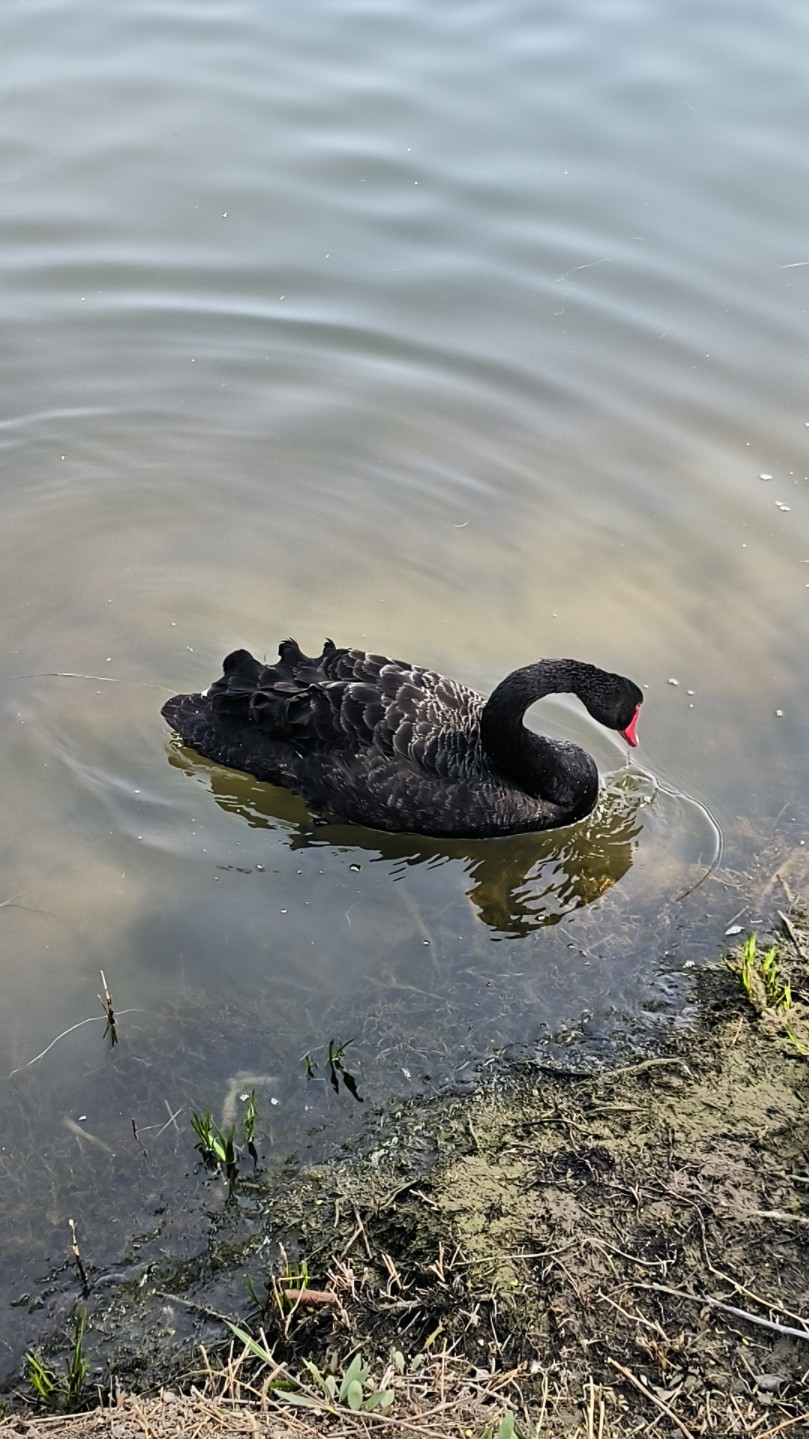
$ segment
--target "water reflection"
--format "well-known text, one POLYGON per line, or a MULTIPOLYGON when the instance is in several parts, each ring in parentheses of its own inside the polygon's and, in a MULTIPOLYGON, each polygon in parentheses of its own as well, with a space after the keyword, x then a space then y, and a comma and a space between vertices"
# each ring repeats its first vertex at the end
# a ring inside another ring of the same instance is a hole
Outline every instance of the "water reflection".
POLYGON ((586 820, 561 829, 498 839, 444 839, 387 833, 314 816, 300 798, 280 788, 255 782, 248 776, 212 765, 184 746, 174 736, 168 743, 169 764, 206 783, 220 808, 243 818, 251 827, 272 830, 284 838, 292 851, 316 847, 362 852, 374 863, 386 865, 391 881, 397 881, 410 866, 456 864, 464 874, 464 887, 474 913, 493 933, 492 938, 520 938, 541 927, 558 923, 568 914, 597 900, 630 870, 640 828, 639 810, 649 802, 652 792, 650 778, 630 770, 603 790, 595 810, 586 820))

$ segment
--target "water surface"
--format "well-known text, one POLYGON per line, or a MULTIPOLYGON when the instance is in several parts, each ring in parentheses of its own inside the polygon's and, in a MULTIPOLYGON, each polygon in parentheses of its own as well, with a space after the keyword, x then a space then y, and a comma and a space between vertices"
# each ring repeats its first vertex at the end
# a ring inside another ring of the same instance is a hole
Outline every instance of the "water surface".
POLYGON ((181 1254, 204 1245, 210 1195, 195 1176, 190 1109, 229 1110, 256 1084, 264 1161, 313 1157, 358 1130, 377 1101, 463 1081, 500 1048, 566 1044, 598 1055, 619 1039, 683 1016, 689 966, 717 952, 729 923, 755 919, 733 879, 774 836, 804 840, 809 576, 807 10, 801 3, 565 3, 321 3, 287 6, 42 0, 4 12, 0 348, 2 811, 2 1058, 3 1185, 14 1215, 0 1278, 2 1369, 9 1372, 39 1320, 30 1303, 44 1292, 54 1313, 76 1296, 65 1240, 67 1217, 80 1216, 86 1253, 99 1274, 165 1249, 181 1254), (197 760, 168 735, 158 713, 166 693, 206 686, 237 644, 269 656, 288 633, 317 648, 325 635, 435 667, 483 690, 539 655, 573 655, 631 675, 647 692, 634 758, 567 699, 549 700, 531 721, 588 746, 606 779, 598 810, 575 830, 475 845, 393 837, 316 821, 299 801, 197 760), (364 1106, 303 1071, 332 1038, 350 1039, 364 1106), (110 1052, 96 1018, 102 967, 121 1015, 122 1045, 110 1052))

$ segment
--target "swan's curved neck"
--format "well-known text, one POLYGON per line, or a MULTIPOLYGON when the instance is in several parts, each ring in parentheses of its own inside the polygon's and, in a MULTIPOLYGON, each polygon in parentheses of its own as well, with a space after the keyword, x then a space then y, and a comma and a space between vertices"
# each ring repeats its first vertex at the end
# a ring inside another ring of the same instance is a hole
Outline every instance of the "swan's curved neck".
POLYGON ((578 693, 581 666, 573 660, 545 660, 512 672, 493 691, 482 711, 480 723, 481 744, 498 772, 539 794, 546 794, 554 788, 562 767, 558 743, 527 730, 522 721, 526 711, 537 700, 554 693, 578 693))

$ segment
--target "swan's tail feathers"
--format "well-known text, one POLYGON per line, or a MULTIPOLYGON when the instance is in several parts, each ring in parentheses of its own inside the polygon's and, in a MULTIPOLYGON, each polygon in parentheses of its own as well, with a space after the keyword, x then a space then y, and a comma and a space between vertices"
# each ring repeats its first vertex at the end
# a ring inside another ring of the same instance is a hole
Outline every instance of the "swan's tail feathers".
POLYGON ((279 663, 271 668, 277 672, 288 668, 291 673, 296 673, 302 668, 307 670, 318 669, 327 658, 336 652, 335 642, 328 637, 324 642, 322 654, 312 657, 304 654, 295 640, 290 638, 279 644, 279 663))
POLYGON ((265 667, 245 648, 230 653, 223 662, 223 677, 212 686, 209 692, 212 697, 221 692, 220 687, 228 693, 235 695, 248 695, 255 692, 265 667))
POLYGON ((279 664, 276 668, 289 667, 292 671, 299 664, 307 661, 295 639, 290 638, 281 642, 278 652, 279 658, 279 664))
POLYGON ((271 679, 273 672, 263 665, 247 649, 240 649, 229 654, 223 662, 223 674, 201 697, 208 703, 214 716, 218 719, 227 716, 246 720, 252 703, 256 696, 271 679))
MULTIPOLYGON (((306 656, 293 638, 281 642, 277 662, 265 665, 245 649, 235 650, 224 659, 222 676, 201 693, 175 696, 163 706, 162 713, 167 721, 187 743, 214 757, 225 751, 238 734, 240 744, 256 745, 256 730, 272 743, 288 743, 308 737, 312 724, 313 691, 335 679, 341 679, 340 666, 348 651, 338 650, 330 638, 325 641, 322 653, 315 657, 306 656)), ((332 725, 331 706, 328 702, 318 708, 332 725)), ((353 678, 353 669, 350 665, 348 678, 353 678)))
POLYGON ((206 696, 199 694, 179 694, 171 698, 162 706, 161 713, 170 727, 178 733, 184 742, 202 748, 197 743, 199 734, 210 726, 211 708, 206 696))
POLYGON ((222 677, 201 693, 174 696, 165 703, 160 711, 171 727, 175 729, 187 743, 199 748, 199 734, 216 726, 220 717, 227 716, 247 719, 250 703, 260 688, 262 676, 266 676, 266 669, 246 650, 237 650, 228 655, 224 661, 222 677))

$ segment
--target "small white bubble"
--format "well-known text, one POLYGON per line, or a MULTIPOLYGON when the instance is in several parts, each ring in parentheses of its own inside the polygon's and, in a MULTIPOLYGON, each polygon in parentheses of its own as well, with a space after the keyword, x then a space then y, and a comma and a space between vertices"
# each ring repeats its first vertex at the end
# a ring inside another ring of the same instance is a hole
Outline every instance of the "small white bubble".
POLYGON ((675 687, 679 686, 679 682, 676 678, 670 677, 668 680, 668 684, 675 687))
POLYGON ((775 713, 775 717, 783 717, 784 712, 780 709, 776 709, 774 713, 775 713))
POLYGON ((773 476, 771 473, 762 472, 759 476, 760 480, 764 481, 768 481, 772 480, 773 476))

